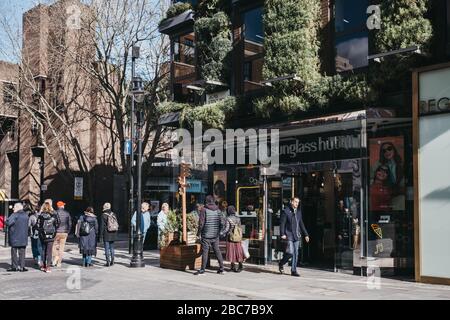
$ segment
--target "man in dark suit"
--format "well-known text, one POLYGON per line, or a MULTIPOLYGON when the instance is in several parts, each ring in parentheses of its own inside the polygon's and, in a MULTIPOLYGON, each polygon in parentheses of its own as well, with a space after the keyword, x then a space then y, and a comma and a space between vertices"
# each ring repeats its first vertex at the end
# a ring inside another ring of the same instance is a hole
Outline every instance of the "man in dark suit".
POLYGON ((279 270, 282 275, 284 271, 284 266, 292 256, 291 275, 298 277, 300 276, 297 271, 297 265, 299 248, 301 241, 301 237, 304 237, 309 244, 309 236, 304 224, 301 210, 299 206, 300 200, 298 197, 294 197, 291 201, 290 205, 285 208, 281 216, 281 227, 280 225, 281 238, 288 241, 288 245, 282 259, 279 263, 279 270))

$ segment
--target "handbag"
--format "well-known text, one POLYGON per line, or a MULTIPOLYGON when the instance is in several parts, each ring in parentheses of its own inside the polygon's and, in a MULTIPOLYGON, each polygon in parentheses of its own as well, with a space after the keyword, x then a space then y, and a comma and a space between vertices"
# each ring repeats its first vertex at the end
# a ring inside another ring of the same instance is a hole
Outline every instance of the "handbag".
POLYGON ((243 250, 244 256, 246 259, 250 258, 250 254, 248 249, 249 247, 249 240, 247 239, 241 241, 241 245, 243 250))

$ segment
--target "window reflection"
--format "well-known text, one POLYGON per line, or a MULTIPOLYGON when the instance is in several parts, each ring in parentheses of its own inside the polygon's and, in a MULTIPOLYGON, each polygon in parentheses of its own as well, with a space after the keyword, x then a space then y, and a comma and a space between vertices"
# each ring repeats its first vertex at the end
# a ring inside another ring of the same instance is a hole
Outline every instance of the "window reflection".
POLYGON ((263 46, 264 37, 262 16, 263 12, 262 6, 257 8, 244 12, 243 17, 244 24, 243 28, 244 48, 244 64, 243 68, 244 82, 244 91, 246 92, 259 89, 261 88, 263 61, 264 63, 263 54, 264 51, 263 46))
POLYGON ((335 63, 337 72, 342 72, 367 66, 368 62, 367 58, 369 49, 368 42, 368 32, 366 28, 366 24, 368 0, 336 0, 335 9, 335 34, 336 58, 335 63))

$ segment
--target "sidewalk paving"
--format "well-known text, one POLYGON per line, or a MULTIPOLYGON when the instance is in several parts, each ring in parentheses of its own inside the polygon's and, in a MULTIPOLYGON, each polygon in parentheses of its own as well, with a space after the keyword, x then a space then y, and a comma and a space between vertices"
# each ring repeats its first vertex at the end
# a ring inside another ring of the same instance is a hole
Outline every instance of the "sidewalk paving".
POLYGON ((127 241, 121 240, 118 244, 119 249, 116 250, 116 265, 109 268, 103 266, 105 262, 103 249, 99 248, 93 268, 80 268, 81 259, 76 242, 68 243, 62 268, 53 270, 49 275, 34 268, 32 259, 27 259, 27 265, 31 271, 24 273, 9 273, 5 271, 9 266, 9 256, 0 255, 0 300, 9 299, 82 299, 167 299, 171 300, 202 299, 208 300, 251 299, 274 300, 283 299, 375 299, 379 300, 414 299, 450 299, 450 286, 430 285, 384 278, 379 279, 379 288, 368 278, 339 273, 300 268, 301 278, 296 278, 286 275, 279 275, 275 266, 264 266, 246 265, 244 271, 240 273, 227 272, 223 275, 217 275, 213 260, 213 269, 200 276, 194 276, 192 271, 183 272, 159 268, 159 251, 145 251, 146 268, 134 269, 129 268, 130 258, 127 241), (80 288, 74 288, 74 276, 80 275, 80 288))

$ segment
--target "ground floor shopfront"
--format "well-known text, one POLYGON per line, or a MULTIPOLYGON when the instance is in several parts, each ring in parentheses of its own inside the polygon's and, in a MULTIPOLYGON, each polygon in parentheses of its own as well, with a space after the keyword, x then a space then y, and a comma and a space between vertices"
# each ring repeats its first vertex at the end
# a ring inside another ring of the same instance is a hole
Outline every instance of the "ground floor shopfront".
POLYGON ((293 196, 300 197, 304 221, 310 235, 310 243, 303 243, 300 252, 300 265, 335 271, 339 270, 362 274, 379 271, 382 275, 404 274, 413 275, 414 261, 413 206, 412 183, 411 119, 397 118, 391 111, 375 109, 285 124, 280 129, 280 170, 276 174, 265 175, 266 171, 257 165, 210 166, 210 187, 219 202, 224 199, 230 204, 235 204, 243 226, 244 239, 248 240, 252 262, 263 264, 276 262, 280 259, 284 250, 280 229, 280 214, 293 196))

